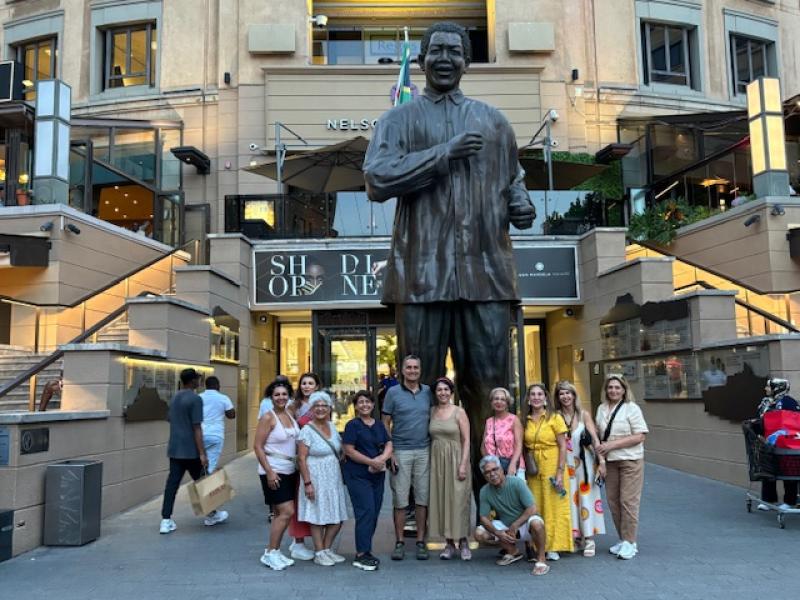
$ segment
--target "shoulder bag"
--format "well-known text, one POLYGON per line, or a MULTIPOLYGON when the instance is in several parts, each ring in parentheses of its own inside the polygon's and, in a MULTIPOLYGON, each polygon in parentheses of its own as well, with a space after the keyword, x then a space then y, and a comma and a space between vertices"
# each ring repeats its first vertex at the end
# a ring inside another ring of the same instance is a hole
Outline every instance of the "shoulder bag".
POLYGON ((341 451, 337 451, 336 447, 332 443, 329 439, 324 436, 311 422, 307 426, 315 433, 329 446, 333 453, 336 458, 341 462, 343 459, 343 454, 341 451))
POLYGON ((624 400, 621 400, 611 414, 603 435, 600 442, 606 442, 610 436, 612 425, 617 414, 624 403, 624 400))
POLYGON ((547 417, 543 417, 536 430, 534 437, 533 445, 530 450, 526 450, 525 455, 525 469, 527 477, 536 477, 539 473, 539 469, 535 457, 535 446, 538 439, 539 433, 547 417))

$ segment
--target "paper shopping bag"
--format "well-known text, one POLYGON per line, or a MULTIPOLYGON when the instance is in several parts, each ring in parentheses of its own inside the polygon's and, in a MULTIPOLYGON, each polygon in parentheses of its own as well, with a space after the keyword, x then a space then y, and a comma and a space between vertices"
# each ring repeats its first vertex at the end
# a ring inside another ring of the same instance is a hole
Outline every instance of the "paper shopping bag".
POLYGON ((188 484, 187 489, 191 504, 195 514, 199 516, 206 515, 215 510, 234 497, 234 492, 225 469, 220 469, 209 475, 188 484))

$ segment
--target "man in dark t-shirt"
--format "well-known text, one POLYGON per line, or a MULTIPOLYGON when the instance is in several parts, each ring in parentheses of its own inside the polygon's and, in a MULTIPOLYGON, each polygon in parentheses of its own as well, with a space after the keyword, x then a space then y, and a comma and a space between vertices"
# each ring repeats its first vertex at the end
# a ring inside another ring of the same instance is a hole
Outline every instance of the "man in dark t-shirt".
POLYGON ((180 376, 182 387, 171 400, 169 411, 170 432, 167 450, 170 466, 163 499, 160 534, 169 534, 177 528, 171 517, 177 492, 184 474, 188 471, 193 480, 197 480, 204 474, 208 461, 204 448, 202 428, 203 414, 203 400, 195 391, 199 383, 199 375, 193 368, 181 370, 180 376))

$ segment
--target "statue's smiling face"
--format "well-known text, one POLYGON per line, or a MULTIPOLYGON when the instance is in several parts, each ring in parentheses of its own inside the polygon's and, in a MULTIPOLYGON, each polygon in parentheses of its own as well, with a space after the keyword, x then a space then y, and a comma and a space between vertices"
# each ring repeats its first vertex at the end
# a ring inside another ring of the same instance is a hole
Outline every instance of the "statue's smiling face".
POLYGON ((457 87, 466 68, 465 53, 461 38, 458 33, 435 31, 431 37, 424 59, 423 67, 425 72, 428 86, 440 92, 447 92, 457 87))

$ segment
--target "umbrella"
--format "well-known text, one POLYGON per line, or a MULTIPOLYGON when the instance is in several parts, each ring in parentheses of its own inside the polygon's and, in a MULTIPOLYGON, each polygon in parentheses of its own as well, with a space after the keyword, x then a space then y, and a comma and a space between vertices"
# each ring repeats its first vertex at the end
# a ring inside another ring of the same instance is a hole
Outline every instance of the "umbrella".
MULTIPOLYGON (((284 159, 282 169, 282 183, 313 192, 323 193, 364 188, 364 178, 362 170, 364 157, 369 141, 360 136, 339 143, 311 150, 301 151, 284 159)), ((256 173, 272 179, 278 180, 277 168, 278 164, 276 159, 266 163, 244 168, 245 171, 256 173)))
MULTIPOLYGON (((590 178, 609 168, 605 165, 589 164, 553 160, 553 190, 569 190, 574 188, 590 178)), ((545 160, 541 158, 525 157, 520 157, 520 163, 526 172, 525 180, 526 188, 530 190, 545 190, 548 186, 547 166, 545 160)))

